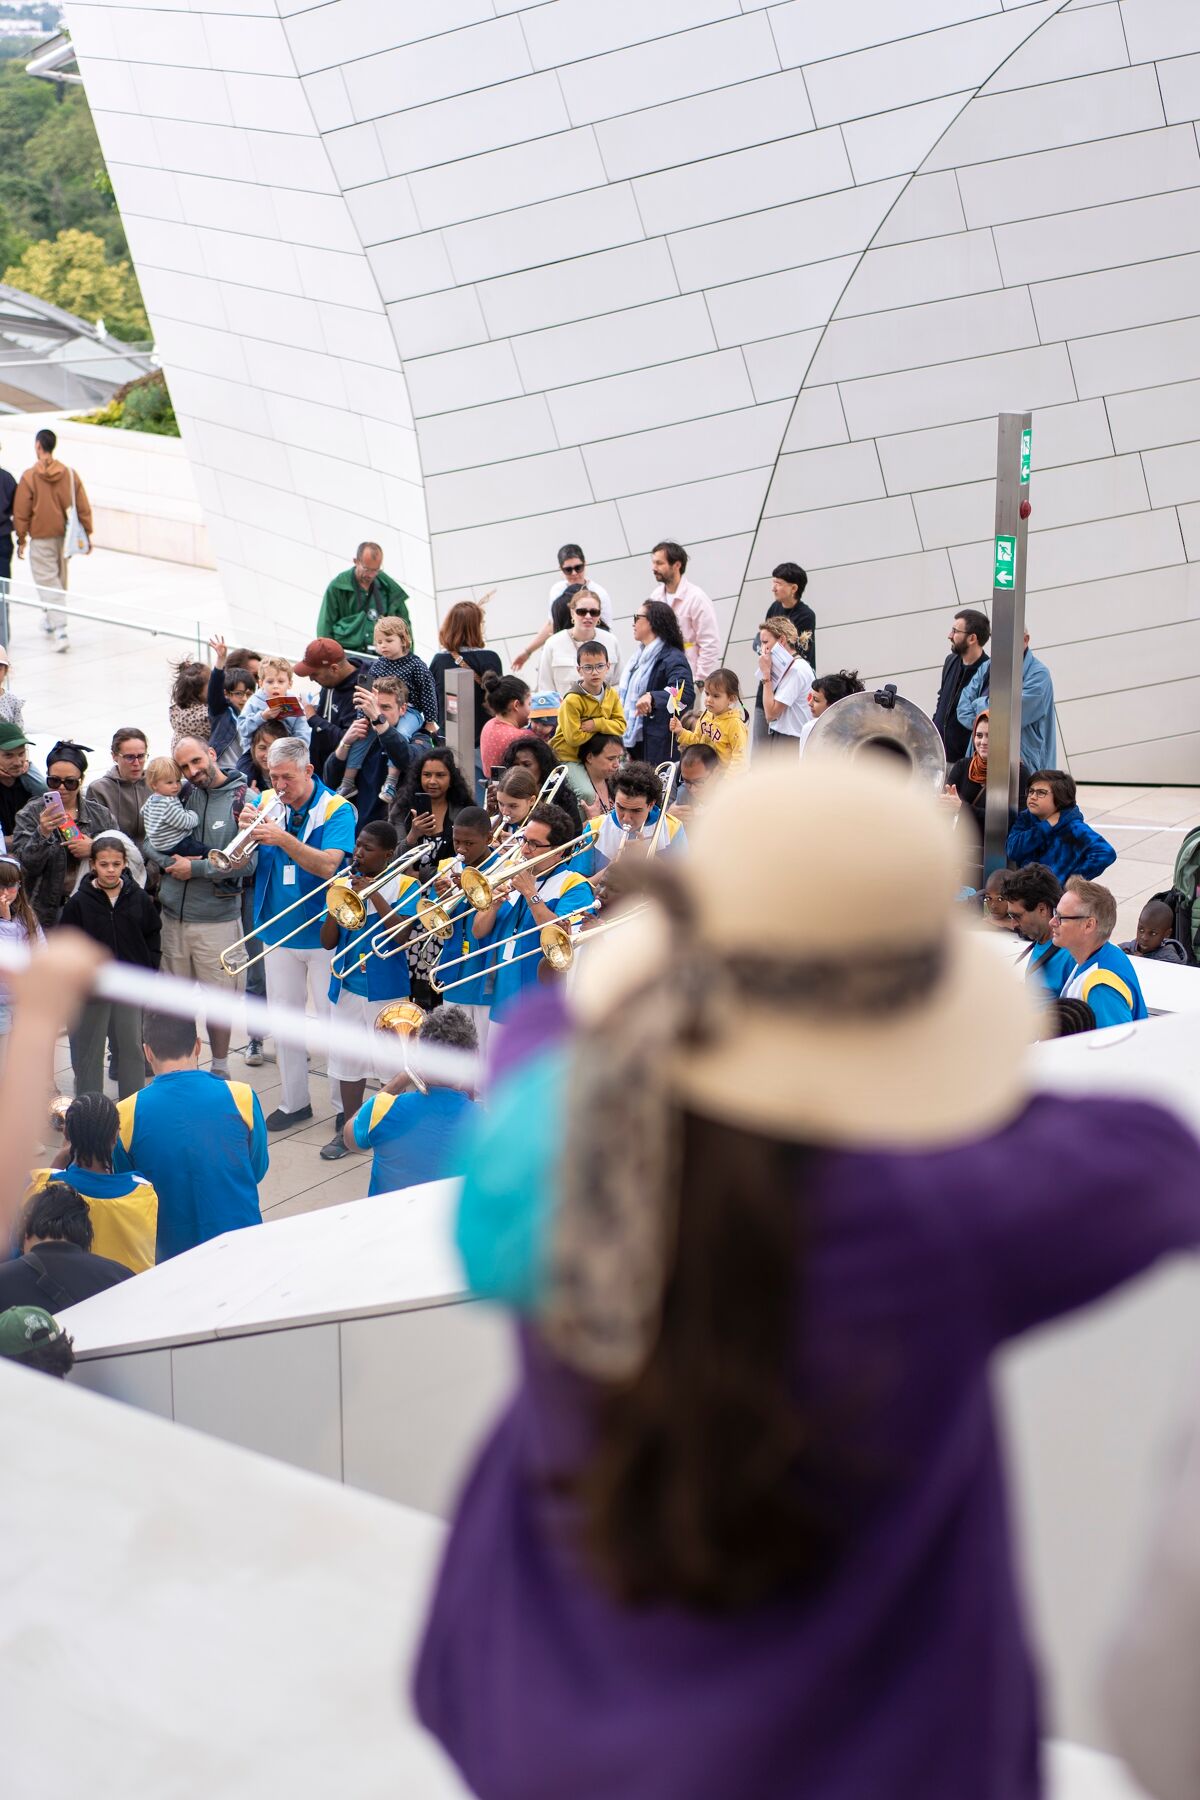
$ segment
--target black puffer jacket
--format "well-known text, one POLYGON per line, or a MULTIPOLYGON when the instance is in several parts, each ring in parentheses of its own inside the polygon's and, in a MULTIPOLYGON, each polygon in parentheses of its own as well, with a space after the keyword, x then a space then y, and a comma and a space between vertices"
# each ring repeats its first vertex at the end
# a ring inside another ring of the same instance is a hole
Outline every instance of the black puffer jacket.
MULTIPOLYGON (((30 902, 41 925, 46 929, 59 922, 64 891, 67 887, 68 864, 73 871, 78 865, 58 835, 47 838, 39 834, 38 823, 46 796, 40 795, 26 804, 16 817, 10 849, 20 862, 30 902)), ((77 821, 82 832, 91 839, 105 831, 115 831, 119 829, 110 809, 87 790, 82 790, 77 821)))
POLYGON ((80 929, 109 951, 118 961, 154 969, 160 965, 161 924, 158 909, 126 871, 122 878, 122 891, 114 904, 89 873, 63 908, 60 923, 80 929))

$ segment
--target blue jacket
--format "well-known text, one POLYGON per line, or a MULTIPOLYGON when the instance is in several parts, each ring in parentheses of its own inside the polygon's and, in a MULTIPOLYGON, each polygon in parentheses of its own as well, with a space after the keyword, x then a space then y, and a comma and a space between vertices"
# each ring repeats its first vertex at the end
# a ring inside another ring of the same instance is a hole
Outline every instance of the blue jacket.
MULTIPOLYGON (((1022 667, 1021 734, 1020 759, 1031 773, 1056 767, 1057 747, 1052 679, 1046 666, 1026 648, 1022 667)), ((960 695, 957 708, 957 719, 970 732, 979 713, 989 707, 992 661, 986 657, 960 695)))
POLYGON ((668 687, 684 682, 683 709, 691 709, 695 696, 694 678, 686 654, 663 642, 651 676, 651 686, 646 690, 652 701, 652 712, 644 718, 642 736, 638 744, 629 752, 632 757, 655 766, 663 762, 678 759, 677 746, 669 728, 668 687))
POLYGON ((1092 1007, 1098 1029, 1147 1019, 1148 1013, 1133 964, 1128 956, 1117 945, 1107 942, 1071 974, 1063 987, 1061 998, 1080 998, 1092 1007))
POLYGON ((225 1232, 262 1222, 257 1188, 268 1168, 267 1133, 258 1098, 248 1084, 223 1080, 207 1071, 187 1069, 158 1074, 148 1086, 118 1103, 119 1133, 113 1156, 114 1172, 139 1170, 158 1194, 157 1258, 160 1262, 225 1232))
POLYGON ((1072 873, 1094 880, 1116 859, 1117 853, 1111 844, 1085 822, 1078 805, 1063 810, 1055 826, 1035 817, 1026 809, 1018 814, 1007 839, 1006 852, 1010 864, 1017 867, 1039 862, 1049 868, 1063 884, 1072 873))
POLYGON ((1056 946, 1049 937, 1044 943, 1033 945, 1026 966, 1026 979, 1032 983, 1043 985, 1050 994, 1057 998, 1076 967, 1074 960, 1064 946, 1056 946))

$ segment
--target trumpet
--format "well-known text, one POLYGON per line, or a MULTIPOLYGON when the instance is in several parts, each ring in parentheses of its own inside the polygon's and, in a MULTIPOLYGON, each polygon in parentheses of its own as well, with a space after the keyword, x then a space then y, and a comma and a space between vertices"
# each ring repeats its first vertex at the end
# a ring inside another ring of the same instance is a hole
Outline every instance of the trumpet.
POLYGON ((209 849, 208 859, 212 866, 222 873, 235 869, 248 859, 259 823, 282 817, 286 808, 273 792, 258 810, 255 820, 248 826, 244 828, 223 848, 209 849))
MULTIPOLYGON (((582 944, 630 920, 646 910, 646 906, 640 906, 585 931, 585 920, 599 910, 597 902, 566 915, 556 922, 528 927, 513 936, 511 942, 537 934, 538 941, 535 946, 509 959, 505 966, 539 955, 556 973, 564 973, 570 969, 582 944)), ((428 978, 436 993, 443 994, 478 977, 474 974, 464 975, 449 983, 441 982, 440 970, 465 961, 469 957, 458 957, 447 963, 437 965, 428 978)))

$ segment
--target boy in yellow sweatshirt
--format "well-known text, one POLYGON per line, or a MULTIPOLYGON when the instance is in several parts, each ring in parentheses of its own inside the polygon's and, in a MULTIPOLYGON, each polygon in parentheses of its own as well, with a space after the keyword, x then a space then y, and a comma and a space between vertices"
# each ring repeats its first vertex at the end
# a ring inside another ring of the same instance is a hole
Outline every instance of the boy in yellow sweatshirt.
POLYGON ((563 763, 579 762, 581 748, 595 733, 624 737, 626 723, 618 691, 608 681, 610 666, 607 651, 602 643, 593 640, 580 645, 577 656, 578 681, 563 697, 559 709, 557 729, 550 746, 563 763))
POLYGON ((736 672, 727 668, 718 668, 707 677, 704 689, 705 708, 692 730, 684 727, 677 716, 670 719, 670 729, 681 749, 696 744, 706 744, 715 751, 724 767, 735 770, 748 766, 749 729, 736 672))

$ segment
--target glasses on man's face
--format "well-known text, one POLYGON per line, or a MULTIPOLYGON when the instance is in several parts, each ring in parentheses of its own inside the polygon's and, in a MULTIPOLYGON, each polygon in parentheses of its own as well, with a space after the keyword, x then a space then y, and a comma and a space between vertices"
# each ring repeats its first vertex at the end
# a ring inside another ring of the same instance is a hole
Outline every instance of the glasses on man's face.
POLYGON ((47 780, 47 786, 52 789, 63 789, 74 792, 81 787, 81 777, 65 778, 60 776, 48 775, 47 780))
POLYGON ((123 752, 119 754, 118 760, 130 763, 140 763, 146 760, 146 753, 133 753, 123 752))
POLYGON ((1064 923, 1087 922, 1090 915, 1073 914, 1063 914, 1059 909, 1055 909, 1050 917, 1061 924, 1064 923))
POLYGON ((565 563, 561 565, 562 572, 569 576, 582 574, 585 567, 585 563, 580 562, 576 563, 565 563))

